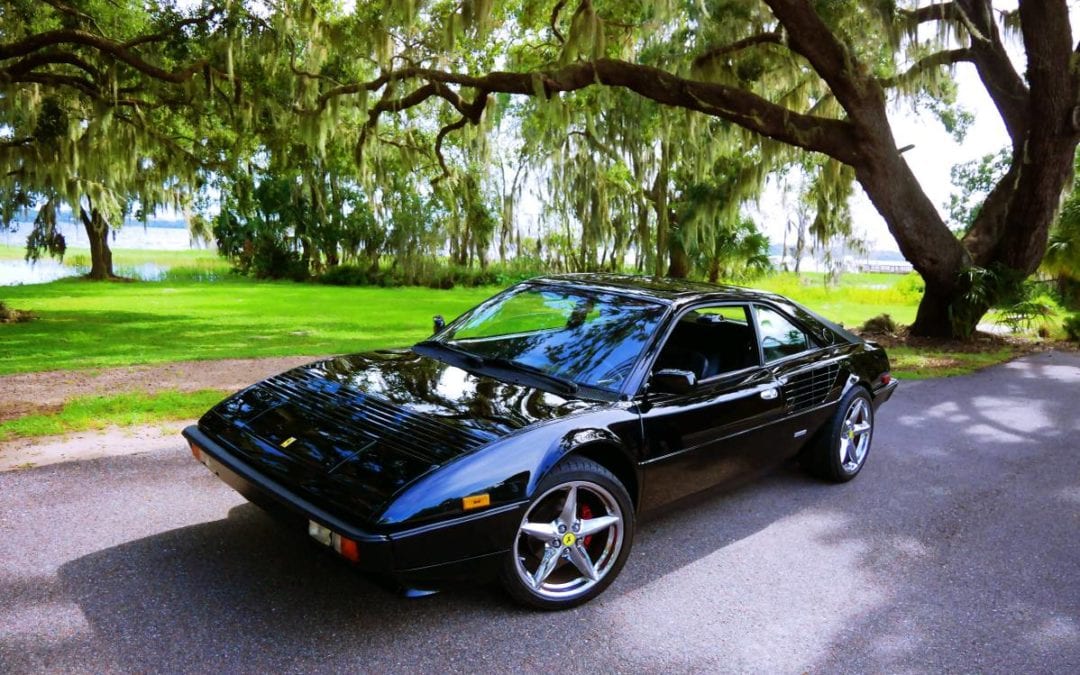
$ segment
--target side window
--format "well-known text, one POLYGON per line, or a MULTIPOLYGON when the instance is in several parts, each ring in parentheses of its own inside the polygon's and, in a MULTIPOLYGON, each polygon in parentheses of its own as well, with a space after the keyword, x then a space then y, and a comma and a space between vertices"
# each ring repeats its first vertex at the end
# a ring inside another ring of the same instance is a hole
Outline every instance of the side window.
POLYGON ((748 307, 743 305, 721 305, 709 307, 699 307, 682 315, 667 340, 654 366, 654 371, 671 368, 691 371, 700 380, 758 365, 757 348, 749 318, 748 307))
POLYGON ((756 306, 757 325, 765 361, 770 362, 808 350, 813 344, 808 335, 784 316, 773 310, 762 306, 756 306))

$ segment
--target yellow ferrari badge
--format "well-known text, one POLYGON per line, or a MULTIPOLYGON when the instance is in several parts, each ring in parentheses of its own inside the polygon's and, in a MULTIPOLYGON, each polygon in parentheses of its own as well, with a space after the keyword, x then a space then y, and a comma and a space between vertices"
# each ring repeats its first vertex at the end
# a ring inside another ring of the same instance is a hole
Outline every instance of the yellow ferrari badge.
POLYGON ((280 447, 285 448, 286 448, 296 441, 296 437, 289 437, 280 444, 280 447))
POLYGON ((574 534, 570 532, 564 534, 562 541, 565 547, 569 547, 575 544, 576 538, 574 534))

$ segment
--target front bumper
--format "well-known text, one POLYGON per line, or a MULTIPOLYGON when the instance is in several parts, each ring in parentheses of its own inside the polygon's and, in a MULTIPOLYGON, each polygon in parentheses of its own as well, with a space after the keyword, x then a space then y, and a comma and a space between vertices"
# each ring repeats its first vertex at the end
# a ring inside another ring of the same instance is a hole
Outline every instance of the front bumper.
POLYGON ((355 542, 358 550, 358 559, 353 563, 361 570, 389 575, 404 584, 434 586, 442 583, 487 577, 495 573, 511 543, 523 516, 526 502, 502 506, 461 517, 387 533, 372 532, 318 506, 296 492, 262 474, 199 429, 195 424, 182 430, 183 436, 200 450, 197 457, 215 475, 250 501, 266 508, 297 516, 297 520, 311 520, 355 542))

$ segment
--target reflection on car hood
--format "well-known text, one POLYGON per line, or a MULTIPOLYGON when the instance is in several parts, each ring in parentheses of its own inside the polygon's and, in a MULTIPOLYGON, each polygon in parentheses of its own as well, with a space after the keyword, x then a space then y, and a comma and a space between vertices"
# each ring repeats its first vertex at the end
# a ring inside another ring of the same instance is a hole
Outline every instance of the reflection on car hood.
POLYGON ((310 499, 370 523, 398 492, 418 478, 463 455, 527 425, 559 417, 595 404, 484 376, 403 349, 345 356, 316 362, 270 378, 221 403, 199 423, 204 429, 229 442, 251 463, 283 483, 306 493, 310 499))

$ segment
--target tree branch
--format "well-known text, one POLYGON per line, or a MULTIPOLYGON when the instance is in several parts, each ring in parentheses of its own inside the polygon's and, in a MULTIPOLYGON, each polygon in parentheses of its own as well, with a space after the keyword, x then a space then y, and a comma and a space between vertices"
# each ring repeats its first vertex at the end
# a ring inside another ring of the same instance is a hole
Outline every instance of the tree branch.
POLYGON ((899 9, 898 13, 907 20, 909 27, 913 28, 919 24, 934 21, 955 21, 959 20, 958 8, 954 2, 946 2, 942 3, 937 3, 911 10, 899 9))
POLYGON ((172 83, 182 83, 187 81, 207 63, 201 60, 177 71, 168 71, 147 62, 120 43, 79 29, 60 29, 36 34, 16 42, 0 45, 0 60, 22 57, 47 48, 66 44, 79 45, 90 47, 109 55, 152 78, 172 83))
POLYGON ((39 67, 51 65, 70 65, 80 69, 86 73, 96 82, 100 82, 100 72, 88 62, 72 53, 48 51, 27 56, 5 68, 0 69, 0 73, 13 77, 21 75, 32 71, 39 67))
POLYGON ((955 49, 935 53, 921 59, 912 65, 909 69, 890 78, 883 78, 878 80, 882 87, 887 88, 897 87, 910 82, 926 71, 942 66, 951 65, 961 62, 973 62, 973 55, 970 49, 955 49))
POLYGON ((164 41, 170 39, 179 30, 189 26, 208 23, 224 10, 220 7, 212 7, 208 13, 195 17, 182 20, 157 33, 150 34, 135 38, 121 45, 125 50, 149 43, 164 41))
POLYGON ((807 59, 815 71, 826 83, 853 121, 865 127, 873 126, 880 122, 880 110, 884 104, 884 93, 867 71, 864 65, 857 62, 848 49, 837 37, 817 13, 808 0, 763 0, 787 31, 789 48, 807 59))
POLYGON ((757 34, 729 44, 712 47, 695 58, 692 63, 693 68, 698 69, 714 59, 741 51, 750 47, 765 44, 782 44, 782 33, 778 30, 776 31, 757 34))
POLYGON ((61 13, 78 19, 95 28, 100 32, 102 32, 95 19, 91 16, 66 3, 59 0, 45 0, 46 3, 61 13))
POLYGON ((580 61, 547 71, 523 72, 496 71, 478 76, 420 68, 407 68, 385 74, 369 82, 354 83, 331 89, 321 95, 316 109, 300 112, 315 113, 324 108, 332 97, 364 91, 375 91, 393 80, 422 79, 429 83, 401 99, 381 100, 370 112, 376 116, 383 112, 395 112, 419 103, 437 93, 436 83, 451 84, 479 89, 484 93, 505 93, 529 96, 550 96, 556 93, 575 91, 599 84, 629 89, 650 100, 723 118, 756 133, 802 148, 823 153, 849 164, 859 161, 851 123, 844 121, 805 115, 775 104, 757 95, 735 87, 686 79, 653 67, 612 59, 601 59, 594 61, 580 61))
POLYGON ((559 30, 557 26, 558 17, 561 11, 566 4, 566 0, 558 0, 558 1, 553 8, 550 19, 550 26, 553 33, 559 42, 561 44, 565 44, 565 38, 559 30))
POLYGON ((449 176, 450 173, 442 153, 442 144, 444 139, 451 131, 462 128, 467 124, 469 120, 463 116, 456 121, 446 125, 441 128, 436 137, 434 149, 438 162, 444 174, 440 178, 449 176))
POLYGON ((1005 49, 987 0, 956 0, 957 11, 971 31, 975 30, 985 38, 981 40, 972 35, 971 51, 979 76, 1000 114, 1015 148, 1021 146, 1027 128, 1029 93, 1027 86, 1016 70, 1005 49))

